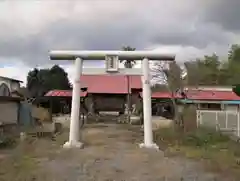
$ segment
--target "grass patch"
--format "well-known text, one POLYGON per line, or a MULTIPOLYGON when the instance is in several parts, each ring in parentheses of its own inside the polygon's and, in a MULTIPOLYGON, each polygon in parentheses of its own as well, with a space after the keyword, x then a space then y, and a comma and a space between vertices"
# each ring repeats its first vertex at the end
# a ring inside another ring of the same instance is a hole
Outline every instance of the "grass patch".
POLYGON ((43 180, 52 180, 49 175, 47 171, 42 168, 44 168, 44 164, 50 160, 53 160, 58 157, 61 152, 58 152, 67 138, 69 134, 65 133, 58 135, 54 141, 49 138, 33 138, 30 136, 24 141, 17 140, 15 147, 8 146, 13 141, 5 141, 7 146, 4 143, 4 147, 0 151, 0 181, 30 181, 34 180, 38 181, 43 180))
POLYGON ((193 132, 184 133, 175 131, 169 128, 170 129, 161 129, 155 132, 155 137, 156 141, 160 146, 160 148, 162 144, 166 148, 165 153, 171 155, 183 155, 188 158, 204 161, 209 169, 213 171, 223 171, 230 170, 236 173, 240 168, 240 147, 239 143, 232 141, 230 137, 212 129, 204 128, 200 128, 193 132))
POLYGON ((33 155, 25 150, 25 149, 16 148, 13 150, 3 150, 6 152, 2 153, 1 151, 1 155, 5 155, 0 159, 0 180, 10 180, 8 181, 17 180, 32 180, 36 179, 37 172, 37 162, 33 155))
POLYGON ((36 178, 35 174, 36 176, 35 170, 36 172, 37 164, 36 162, 32 157, 25 155, 21 156, 13 156, 9 158, 7 159, 9 160, 2 160, 0 164, 4 167, 1 168, 0 179, 1 180, 24 180, 22 179, 29 180, 34 179, 36 178))

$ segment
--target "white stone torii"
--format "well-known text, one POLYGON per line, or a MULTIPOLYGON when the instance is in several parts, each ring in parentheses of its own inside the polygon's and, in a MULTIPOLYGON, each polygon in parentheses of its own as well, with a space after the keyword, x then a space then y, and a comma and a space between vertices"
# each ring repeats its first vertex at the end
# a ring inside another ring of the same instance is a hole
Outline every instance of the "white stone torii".
POLYGON ((71 115, 70 126, 69 141, 64 144, 64 148, 70 148, 75 147, 82 148, 84 144, 80 141, 79 134, 80 130, 79 129, 80 100, 81 83, 80 78, 82 74, 89 75, 109 74, 110 75, 122 74, 125 75, 142 75, 143 93, 143 103, 144 125, 144 142, 139 145, 141 147, 158 149, 158 146, 153 142, 152 123, 151 96, 149 61, 150 60, 175 61, 175 55, 171 54, 163 54, 158 52, 152 51, 50 51, 50 60, 71 60, 75 61, 75 72, 73 84, 72 101, 71 115), (142 60, 142 69, 137 69, 119 68, 119 60, 142 60), (106 64, 106 68, 82 68, 83 62, 85 60, 105 60, 106 64))

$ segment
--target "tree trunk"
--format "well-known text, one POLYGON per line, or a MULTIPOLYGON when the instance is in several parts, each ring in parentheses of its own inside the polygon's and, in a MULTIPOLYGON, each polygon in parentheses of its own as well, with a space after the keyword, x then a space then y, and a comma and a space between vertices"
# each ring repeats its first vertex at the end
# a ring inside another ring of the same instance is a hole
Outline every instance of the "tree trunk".
POLYGON ((173 119, 175 123, 175 125, 179 127, 180 126, 180 122, 179 117, 177 104, 175 98, 175 92, 172 90, 171 89, 168 84, 167 87, 168 90, 170 94, 171 92, 171 100, 173 104, 174 112, 174 118, 173 119))
POLYGON ((179 118, 178 109, 175 98, 174 92, 172 90, 171 93, 172 98, 171 99, 173 104, 174 110, 174 120, 178 126, 180 123, 179 118))

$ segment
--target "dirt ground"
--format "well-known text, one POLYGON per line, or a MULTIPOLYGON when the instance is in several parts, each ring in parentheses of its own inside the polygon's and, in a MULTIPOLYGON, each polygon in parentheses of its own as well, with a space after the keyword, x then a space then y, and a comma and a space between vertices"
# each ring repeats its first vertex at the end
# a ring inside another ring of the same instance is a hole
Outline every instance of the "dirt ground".
POLYGON ((159 181, 163 180, 168 181, 209 181, 222 180, 227 181, 232 179, 221 177, 215 173, 206 172, 202 163, 179 157, 169 157, 165 156, 163 151, 140 149, 138 145, 143 139, 143 135, 139 130, 139 126, 134 126, 114 124, 94 124, 86 126, 82 135, 83 139, 86 143, 84 149, 77 149, 67 150, 62 148, 62 144, 67 140, 67 132, 57 137, 57 141, 43 140, 36 140, 31 142, 31 144, 21 144, 15 149, 10 151, 8 150, 1 151, 0 164, 0 181, 9 181, 13 180, 18 181, 24 180, 59 181, 159 181))

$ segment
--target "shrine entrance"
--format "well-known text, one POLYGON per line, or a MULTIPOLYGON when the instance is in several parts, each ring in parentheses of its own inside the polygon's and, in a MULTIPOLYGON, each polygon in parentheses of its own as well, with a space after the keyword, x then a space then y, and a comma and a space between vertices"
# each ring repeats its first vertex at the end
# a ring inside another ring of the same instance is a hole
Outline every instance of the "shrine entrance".
POLYGON ((50 60, 71 60, 75 62, 75 72, 73 84, 71 116, 70 125, 69 141, 64 144, 65 148, 77 147, 81 148, 83 144, 79 138, 79 125, 80 103, 81 79, 80 80, 81 75, 99 75, 108 74, 109 76, 118 74, 125 75, 142 75, 143 101, 144 137, 144 141, 139 146, 141 147, 158 149, 158 146, 153 142, 152 123, 151 93, 150 76, 149 64, 149 60, 158 61, 175 61, 175 55, 169 54, 163 54, 158 52, 152 51, 50 51, 50 60), (142 68, 135 68, 131 69, 127 68, 119 68, 119 64, 120 60, 142 60, 142 68), (105 68, 83 68, 83 61, 93 61, 95 60, 105 60, 105 68))

